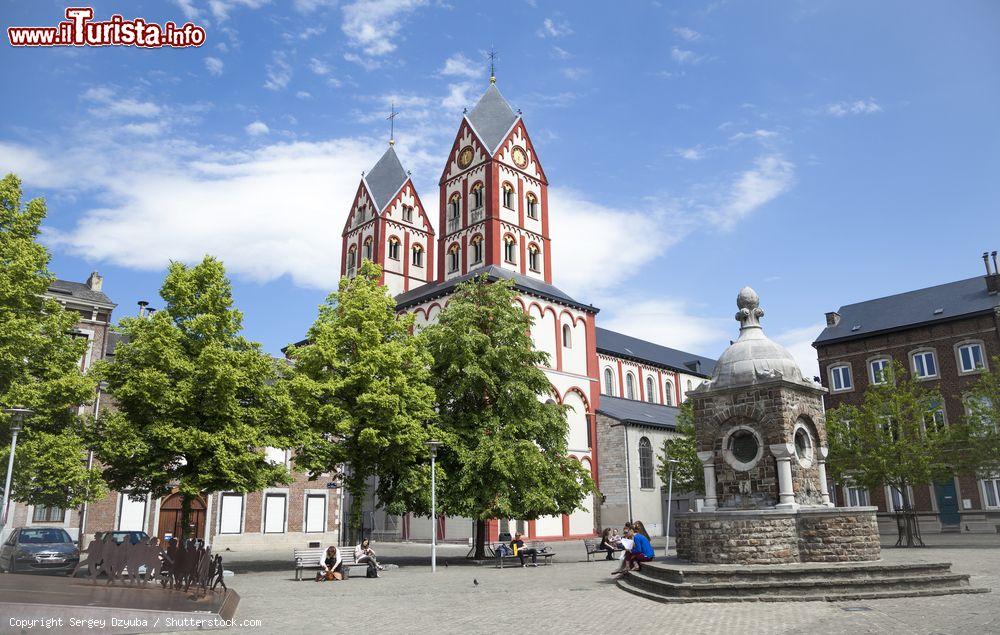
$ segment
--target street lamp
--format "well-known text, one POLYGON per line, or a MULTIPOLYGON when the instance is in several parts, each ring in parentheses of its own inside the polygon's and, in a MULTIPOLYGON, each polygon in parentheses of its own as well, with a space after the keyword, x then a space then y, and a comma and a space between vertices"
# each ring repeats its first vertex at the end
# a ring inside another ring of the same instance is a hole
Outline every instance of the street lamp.
POLYGON ((2 513, 0 516, 0 526, 5 526, 9 509, 11 484, 15 452, 18 434, 23 427, 23 423, 24 419, 34 414, 32 410, 25 408, 14 407, 14 408, 4 409, 4 413, 10 415, 10 428, 12 436, 4 493, 2 513))
POLYGON ((430 454, 431 464, 431 510, 432 532, 432 543, 431 558, 432 572, 436 572, 436 541, 437 537, 436 506, 436 499, 435 462, 438 448, 443 444, 439 441, 431 439, 425 442, 430 454))
POLYGON ((670 529, 670 520, 672 508, 672 484, 674 471, 679 462, 677 459, 667 459, 669 477, 668 478, 668 493, 666 525, 665 532, 666 530, 665 557, 668 557, 669 553, 670 529))

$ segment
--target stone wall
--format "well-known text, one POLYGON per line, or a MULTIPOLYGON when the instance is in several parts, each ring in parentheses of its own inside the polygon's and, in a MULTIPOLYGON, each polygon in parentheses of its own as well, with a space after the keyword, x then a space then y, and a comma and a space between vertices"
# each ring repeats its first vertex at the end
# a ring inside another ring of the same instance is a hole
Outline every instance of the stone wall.
POLYGON ((678 517, 676 530, 678 558, 697 563, 758 565, 815 562, 871 561, 880 559, 880 545, 874 508, 822 508, 788 512, 764 511, 725 511, 684 514, 678 517))

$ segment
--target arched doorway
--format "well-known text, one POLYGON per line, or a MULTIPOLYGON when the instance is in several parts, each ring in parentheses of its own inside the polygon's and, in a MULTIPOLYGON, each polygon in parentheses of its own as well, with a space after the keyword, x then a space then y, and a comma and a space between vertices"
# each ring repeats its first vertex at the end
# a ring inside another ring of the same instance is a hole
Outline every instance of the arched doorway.
MULTIPOLYGON (((178 537, 182 534, 182 512, 183 498, 181 494, 175 493, 165 498, 160 505, 158 535, 161 540, 165 540, 167 536, 178 537)), ((189 515, 189 537, 205 539, 206 502, 200 495, 191 499, 189 515)))

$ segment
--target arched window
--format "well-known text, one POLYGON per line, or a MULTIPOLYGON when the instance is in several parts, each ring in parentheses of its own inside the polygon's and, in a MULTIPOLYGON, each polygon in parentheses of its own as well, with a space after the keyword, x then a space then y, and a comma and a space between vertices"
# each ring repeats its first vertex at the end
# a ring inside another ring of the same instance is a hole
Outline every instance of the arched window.
POLYGON ((372 260, 373 245, 373 241, 371 237, 365 239, 364 243, 363 258, 368 260, 372 260))
POLYGON ((516 255, 517 247, 515 238, 511 235, 504 236, 504 257, 505 261, 512 264, 516 263, 516 255))
POLYGON ((449 198, 448 213, 448 231, 451 232, 455 231, 459 228, 461 207, 460 202, 460 195, 456 192, 449 198))
POLYGON ((673 404, 673 392, 674 388, 672 382, 668 380, 665 383, 664 393, 665 395, 665 405, 672 406, 673 404))
POLYGON ((357 251, 356 246, 352 245, 349 251, 347 261, 347 276, 353 276, 354 272, 357 262, 357 251))
POLYGON ((656 403, 655 387, 655 383, 652 377, 647 377, 646 382, 646 400, 650 403, 656 403))
POLYGON ((534 193, 528 193, 526 197, 527 206, 527 214, 529 218, 534 219, 538 219, 538 208, 537 199, 534 193))
POLYGON ((532 272, 540 272, 540 252, 538 246, 533 244, 529 246, 529 267, 532 272))
POLYGON ((572 348, 572 331, 570 325, 564 324, 562 327, 562 346, 565 348, 572 348))
POLYGON ((626 375, 626 398, 634 400, 635 398, 635 379, 631 372, 626 375))
POLYGON ((458 243, 453 243, 448 252, 449 254, 449 272, 457 272, 459 268, 459 253, 460 249, 458 243))
POLYGON ((389 238, 388 257, 393 260, 400 260, 400 240, 394 236, 389 238))
POLYGON ((605 388, 604 393, 610 396, 614 396, 615 392, 615 387, 614 376, 613 372, 610 368, 606 368, 604 372, 604 378, 605 388))
POLYGON ((472 198, 472 209, 478 209, 483 206, 484 198, 483 193, 484 191, 482 182, 478 182, 473 185, 471 190, 472 198))
POLYGON ((687 380, 686 383, 686 389, 689 393, 692 389, 692 382, 691 380, 687 380))
POLYGON ((651 443, 647 437, 641 437, 638 444, 640 483, 640 489, 651 489, 654 487, 653 474, 653 453, 651 443))
POLYGON ((417 244, 411 248, 411 261, 413 266, 418 267, 423 267, 423 249, 421 245, 417 244))
POLYGON ((509 209, 514 209, 514 188, 509 182, 505 182, 502 186, 502 202, 504 206, 509 209))
POLYGON ((483 259, 483 236, 478 234, 471 240, 472 254, 472 263, 477 264, 481 263, 483 259))

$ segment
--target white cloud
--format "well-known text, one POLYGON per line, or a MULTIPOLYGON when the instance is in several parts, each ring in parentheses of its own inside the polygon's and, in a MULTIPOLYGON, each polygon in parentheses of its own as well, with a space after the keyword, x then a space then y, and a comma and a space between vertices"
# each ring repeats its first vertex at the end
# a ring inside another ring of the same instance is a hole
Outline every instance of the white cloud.
POLYGON ((142 123, 130 123, 122 126, 122 130, 127 133, 142 136, 157 136, 163 134, 164 130, 164 126, 158 122, 144 122, 142 123))
POLYGON ((600 322, 603 327, 666 346, 714 358, 722 352, 735 333, 735 322, 715 316, 702 315, 698 308, 690 302, 679 298, 646 299, 631 297, 620 297, 602 302, 600 322))
POLYGON ((326 32, 326 27, 322 26, 314 26, 312 27, 307 27, 297 34, 297 38, 300 40, 308 40, 314 37, 322 34, 326 32))
POLYGON ((418 8, 426 4, 426 0, 358 0, 342 7, 343 17, 342 30, 352 45, 360 49, 367 56, 377 57, 388 54, 398 47, 395 42, 399 39, 403 24, 402 18, 418 8))
POLYGON ((283 89, 287 86, 291 79, 293 72, 291 65, 286 60, 286 55, 282 50, 274 53, 271 64, 266 66, 267 78, 263 86, 268 89, 277 91, 283 89))
POLYGON ((730 230, 743 218, 788 190, 792 185, 794 178, 794 165, 779 155, 766 155, 756 158, 754 167, 736 176, 728 187, 721 201, 715 205, 702 205, 705 215, 709 222, 725 230, 730 230))
POLYGON ((211 75, 218 76, 223 73, 224 64, 221 59, 213 57, 206 57, 204 61, 206 68, 211 75))
POLYGON ((707 149, 700 144, 689 148, 678 148, 675 152, 676 155, 686 160, 693 161, 701 160, 707 156, 707 149))
POLYGON ((201 12, 194 4, 193 0, 172 0, 181 10, 187 20, 195 20, 201 17, 201 12))
POLYGON ((562 69, 562 74, 569 79, 574 80, 580 79, 588 74, 589 70, 585 68, 575 67, 570 67, 562 69))
POLYGON ((93 114, 102 116, 142 117, 147 118, 156 116, 161 113, 161 108, 157 104, 147 101, 141 101, 131 98, 118 96, 115 90, 107 86, 90 88, 83 94, 83 98, 97 105, 89 111, 93 114))
POLYGON ((208 5, 213 17, 220 22, 227 20, 231 10, 235 7, 242 7, 252 9, 257 9, 267 4, 270 0, 209 0, 208 5))
POLYGON ((381 65, 380 61, 370 58, 361 56, 355 53, 345 53, 343 57, 347 61, 354 63, 369 71, 379 68, 381 65))
POLYGON ((321 7, 331 7, 336 6, 338 0, 294 0, 294 6, 297 11, 304 13, 309 13, 321 7))
POLYGON ((470 93, 475 86, 470 82, 461 82, 463 83, 450 84, 448 87, 449 92, 443 99, 441 103, 443 107, 449 111, 457 111, 468 106, 471 101, 470 93))
POLYGON ((783 345, 792 355, 803 372, 803 376, 809 379, 820 375, 816 350, 812 347, 812 343, 819 334, 825 327, 824 323, 819 322, 808 326, 788 330, 773 336, 772 339, 783 345))
POLYGON ((573 56, 570 52, 560 47, 553 45, 551 49, 552 56, 557 59, 566 60, 572 58, 573 56))
POLYGON ((738 132, 730 137, 730 141, 740 141, 748 139, 753 139, 762 140, 776 137, 780 134, 774 130, 757 129, 750 132, 738 132))
POLYGON ((251 123, 246 126, 245 131, 251 136, 257 136, 269 134, 270 130, 265 123, 258 120, 251 123))
POLYGON ((325 75, 329 74, 331 69, 328 64, 318 58, 314 57, 309 60, 310 71, 318 75, 325 75))
POLYGON ((698 64, 704 59, 692 51, 682 49, 674 45, 671 49, 671 58, 679 64, 698 64))
POLYGON ((673 27, 673 32, 684 40, 689 42, 697 40, 701 38, 701 33, 687 27, 673 27))
POLYGON ((296 97, 300 99, 309 99, 312 97, 311 93, 310 93, 306 91, 299 91, 296 93, 296 97))
POLYGON ((545 18, 541 28, 537 31, 537 35, 542 38, 549 37, 561 37, 573 33, 572 29, 566 21, 558 22, 550 18, 545 18))
POLYGON ((482 71, 469 59, 461 53, 456 53, 447 59, 439 72, 441 76, 451 76, 471 78, 475 78, 480 76, 482 71))
POLYGON ((881 107, 874 99, 870 98, 866 100, 844 101, 828 104, 825 109, 826 113, 835 117, 842 117, 850 115, 865 115, 877 113, 882 111, 881 107))

